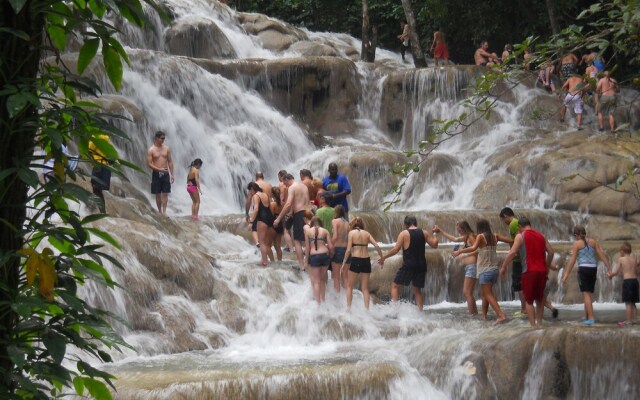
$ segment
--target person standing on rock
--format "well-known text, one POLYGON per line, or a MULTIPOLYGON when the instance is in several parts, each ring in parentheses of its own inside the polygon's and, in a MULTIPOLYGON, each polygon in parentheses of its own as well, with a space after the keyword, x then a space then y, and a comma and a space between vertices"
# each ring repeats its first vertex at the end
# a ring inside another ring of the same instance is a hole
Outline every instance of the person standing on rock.
POLYGON ((286 173, 283 178, 283 182, 287 187, 288 191, 287 196, 287 200, 280 213, 273 223, 274 228, 278 226, 290 210, 293 212, 293 239, 297 258, 300 268, 305 269, 302 245, 305 240, 304 225, 305 225, 304 216, 305 211, 310 211, 310 206, 308 190, 307 186, 299 182, 295 181, 293 175, 286 173))
POLYGON ((582 123, 583 103, 582 98, 585 85, 583 77, 574 75, 568 78, 563 85, 561 90, 566 91, 565 98, 560 113, 560 121, 564 122, 566 112, 568 107, 572 105, 576 117, 577 129, 582 131, 582 123))
POLYGON ((346 176, 338 173, 337 163, 331 162, 328 167, 329 176, 326 176, 323 180, 323 189, 332 193, 332 199, 330 205, 331 207, 335 207, 339 204, 343 206, 345 213, 345 218, 348 219, 349 207, 347 197, 351 192, 351 189, 349 181, 346 176))
POLYGON ((444 32, 439 30, 434 32, 434 36, 431 48, 435 63, 435 67, 438 67, 438 60, 441 59, 443 60, 443 65, 447 65, 449 57, 449 51, 446 43, 445 38, 444 32))
POLYGON ((522 275, 522 290, 526 303, 526 312, 531 326, 541 325, 544 308, 544 295, 547 278, 548 270, 551 266, 554 254, 554 250, 546 238, 539 232, 531 228, 531 224, 527 217, 521 217, 518 222, 519 226, 519 232, 515 236, 513 243, 509 252, 505 258, 500 269, 500 275, 504 276, 508 265, 516 256, 520 255, 522 275))
POLYGON ((402 31, 402 33, 396 37, 401 41, 401 51, 402 61, 406 63, 405 56, 406 51, 410 49, 410 31, 411 33, 410 26, 403 20, 400 24, 402 31))
POLYGON ((605 71, 604 76, 598 82, 596 86, 596 98, 600 95, 598 102, 599 105, 597 117, 598 121, 598 127, 599 131, 604 131, 604 125, 603 116, 608 114, 608 120, 611 134, 615 134, 615 114, 617 103, 617 94, 619 91, 619 87, 617 81, 609 76, 609 72, 605 71))
POLYGON ((571 251, 571 257, 566 266, 561 282, 564 285, 568 278, 574 265, 577 260, 578 266, 578 280, 580 291, 582 292, 585 312, 585 318, 582 323, 587 326, 591 326, 595 323, 592 297, 595 290, 595 286, 597 275, 598 258, 605 264, 608 273, 612 272, 609 259, 600 246, 594 239, 586 238, 586 229, 579 225, 574 227, 573 232, 575 239, 571 251))
POLYGON ((199 221, 200 194, 201 196, 200 172, 203 162, 200 158, 196 158, 191 164, 187 176, 187 190, 192 200, 192 212, 191 219, 195 221, 199 221))
POLYGON ((640 261, 633 255, 630 243, 624 242, 620 247, 619 251, 618 266, 616 270, 609 273, 608 276, 610 279, 622 272, 624 281, 622 287, 622 300, 625 304, 626 310, 626 320, 617 324, 621 327, 636 323, 637 317, 637 312, 636 303, 640 302, 640 293, 639 284, 637 276, 637 270, 640 265, 640 261))
POLYGON ((348 268, 342 269, 342 265, 350 266, 350 259, 345 259, 346 247, 348 243, 348 234, 350 230, 349 222, 345 218, 345 213, 342 205, 337 205, 334 209, 334 213, 332 223, 332 242, 334 245, 334 253, 332 261, 332 279, 336 293, 340 293, 340 287, 346 288, 348 273, 348 268))
POLYGON ((418 310, 422 312, 424 307, 424 296, 422 292, 425 283, 427 268, 425 253, 425 245, 427 244, 434 249, 438 247, 438 239, 427 231, 417 227, 417 219, 413 216, 406 216, 404 220, 404 229, 398 236, 395 246, 391 249, 379 259, 378 263, 383 267, 385 260, 403 250, 403 262, 402 266, 398 271, 391 286, 391 297, 393 302, 398 301, 399 297, 399 291, 402 286, 412 285, 413 292, 418 310))
MULTIPOLYGON (((526 315, 526 309, 525 300, 522 291, 522 266, 519 253, 515 253, 512 264, 512 282, 511 286, 512 290, 517 296, 519 298, 521 307, 520 311, 515 313, 514 317, 518 318, 526 315)), ((504 207, 500 212, 499 217, 508 226, 510 238, 512 240, 504 240, 504 238, 497 234, 499 240, 508 243, 512 247, 515 238, 519 232, 520 228, 519 222, 513 211, 510 207, 504 207)))
POLYGON ((152 169, 151 193, 156 195, 156 202, 158 210, 162 215, 166 215, 166 211, 168 203, 168 197, 171 190, 171 185, 174 181, 174 166, 169 146, 164 145, 166 134, 161 131, 156 131, 154 139, 154 143, 149 149, 147 153, 147 161, 148 167, 152 169))

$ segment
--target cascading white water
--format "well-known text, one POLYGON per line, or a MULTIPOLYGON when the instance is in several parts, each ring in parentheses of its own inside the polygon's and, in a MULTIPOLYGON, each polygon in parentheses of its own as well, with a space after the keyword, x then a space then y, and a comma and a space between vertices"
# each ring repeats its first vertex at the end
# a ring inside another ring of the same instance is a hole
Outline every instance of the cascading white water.
MULTIPOLYGON (((119 378, 120 398, 270 398, 286 397, 424 399, 442 398, 539 397, 544 380, 531 377, 514 379, 512 389, 494 379, 510 377, 500 364, 513 352, 514 366, 532 373, 550 368, 549 352, 538 353, 537 342, 541 337, 569 344, 579 333, 565 333, 563 323, 552 323, 549 330, 533 331, 518 319, 500 328, 488 328, 484 321, 466 318, 464 304, 451 302, 452 272, 460 268, 446 253, 438 254, 444 267, 430 266, 426 315, 408 303, 375 305, 365 313, 360 293, 356 291, 352 312, 346 312, 344 294, 337 295, 329 287, 328 302, 319 307, 312 300, 307 275, 293 270, 288 260, 267 269, 256 267, 256 250, 239 236, 217 230, 211 221, 181 225, 190 211, 190 199, 183 187, 188 164, 196 157, 203 158, 201 214, 208 217, 235 214, 242 210, 246 185, 257 170, 263 170, 268 181, 275 182, 277 170, 309 168, 316 177, 322 177, 331 161, 355 171, 351 179, 362 190, 352 195, 351 205, 355 211, 377 210, 392 182, 379 160, 402 160, 400 152, 415 147, 428 136, 434 120, 452 118, 467 110, 462 106, 463 90, 472 78, 467 71, 457 69, 409 71, 395 52, 379 51, 377 66, 356 62, 353 77, 361 91, 353 133, 328 138, 328 147, 315 148, 307 125, 275 108, 269 101, 274 89, 265 74, 229 77, 210 71, 191 58, 170 55, 163 35, 170 28, 155 18, 151 35, 124 26, 122 37, 132 62, 125 72, 121 95, 144 114, 143 120, 120 125, 130 133, 131 142, 116 142, 124 157, 144 167, 154 131, 165 130, 176 168, 176 184, 169 203, 170 221, 148 217, 155 225, 109 218, 102 226, 124 244, 121 252, 114 251, 127 270, 109 270, 122 287, 111 293, 89 284, 79 290, 86 299, 124 318, 129 324, 116 326, 138 353, 125 351, 111 369, 119 378), (397 138, 388 138, 382 117, 386 83, 393 73, 402 73, 403 110, 412 122, 397 138), (267 87, 260 93, 258 83, 267 87)), ((488 172, 487 161, 496 149, 525 139, 530 124, 523 121, 529 103, 536 94, 522 87, 513 90, 514 102, 498 102, 491 120, 443 143, 434 153, 433 171, 415 175, 397 208, 414 211, 473 210, 472 193, 488 172)), ((235 12, 213 0, 167 0, 177 26, 212 22, 222 31, 239 59, 251 64, 254 58, 273 60, 300 55, 292 50, 277 52, 262 48, 258 37, 245 33, 235 12)), ((331 44, 344 59, 361 43, 348 35, 304 31, 311 41, 331 44)), ((589 378, 575 363, 567 367, 573 380, 568 386, 574 395, 589 378)), ((520 207, 545 207, 546 194, 531 189, 520 207)), ((613 285, 600 276, 599 300, 612 301, 613 285)), ((150 177, 132 172, 129 179, 146 194, 150 177)), ((499 285, 500 299, 511 299, 509 283, 499 285)), ((600 357, 599 376, 605 376, 606 357, 600 357)), ((293 67, 282 74, 286 81, 298 72, 293 67)), ((557 301, 561 290, 556 286, 550 297, 557 301)), ((561 311, 580 315, 580 306, 561 311)), ((238 61, 215 59, 224 67, 238 61)), ((637 384, 631 384, 629 393, 638 393, 637 384)), ((505 307, 516 309, 519 304, 506 302, 505 307)))

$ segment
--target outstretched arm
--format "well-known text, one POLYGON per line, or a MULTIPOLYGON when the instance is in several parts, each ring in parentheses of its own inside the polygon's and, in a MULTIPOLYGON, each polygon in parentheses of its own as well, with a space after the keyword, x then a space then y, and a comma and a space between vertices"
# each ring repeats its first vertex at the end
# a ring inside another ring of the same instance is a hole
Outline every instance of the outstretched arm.
POLYGON ((383 265, 385 260, 394 255, 398 253, 403 247, 405 235, 405 233, 409 234, 408 233, 407 231, 402 231, 399 235, 397 239, 396 243, 393 248, 390 249, 386 254, 382 255, 378 262, 381 265, 383 265))

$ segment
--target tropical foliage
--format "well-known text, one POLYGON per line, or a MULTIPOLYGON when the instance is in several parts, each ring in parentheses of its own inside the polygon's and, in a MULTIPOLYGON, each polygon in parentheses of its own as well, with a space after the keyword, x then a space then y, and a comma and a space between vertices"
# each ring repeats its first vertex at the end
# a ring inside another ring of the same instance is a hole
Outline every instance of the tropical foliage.
MULTIPOLYGON (((120 158, 109 141, 97 139, 98 135, 126 136, 110 123, 114 116, 103 114, 97 105, 88 100, 101 92, 96 83, 67 68, 60 54, 72 40, 81 43, 76 71, 81 74, 95 58, 100 58, 110 81, 118 89, 122 83, 123 62, 129 62, 124 49, 114 37, 116 29, 103 20, 108 13, 118 14, 140 27, 145 24, 145 10, 140 0, 8 0, 0 4, 0 156, 0 398, 48 398, 61 396, 73 388, 78 395, 89 395, 96 398, 110 398, 111 375, 90 366, 87 356, 106 362, 112 359, 106 350, 123 344, 112 329, 106 312, 91 306, 77 296, 77 287, 91 279, 111 287, 116 285, 102 263, 121 264, 103 251, 103 244, 118 246, 113 237, 92 225, 104 215, 80 216, 73 206, 79 202, 90 203, 98 200, 77 183, 83 172, 73 170, 65 146, 75 149, 80 160, 92 163, 88 148, 90 140, 113 163, 111 167, 116 174, 130 164, 120 158), (51 178, 41 182, 36 172, 48 159, 53 161, 51 178), (36 147, 43 150, 44 155, 37 156, 36 147)), ((143 1, 157 9, 151 0, 143 1)))

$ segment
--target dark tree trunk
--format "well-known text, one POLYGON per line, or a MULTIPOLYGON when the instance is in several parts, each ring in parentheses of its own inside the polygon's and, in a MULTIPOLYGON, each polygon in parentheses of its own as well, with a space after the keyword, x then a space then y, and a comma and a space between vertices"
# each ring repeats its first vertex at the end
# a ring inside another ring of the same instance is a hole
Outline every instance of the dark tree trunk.
POLYGON ((426 60, 420 44, 419 35, 418 37, 417 30, 416 21, 414 15, 411 4, 411 0, 402 0, 403 9, 405 13, 406 21, 410 28, 410 36, 411 48, 414 61, 414 65, 419 68, 427 66, 426 60))
MULTIPOLYGON (((28 0, 17 16, 8 1, 0 2, 0 26, 25 33, 30 37, 28 42, 5 31, 0 31, 0 52, 2 59, 0 66, 0 89, 21 84, 34 84, 37 75, 42 47, 44 19, 43 15, 35 10, 41 8, 40 0, 28 0)), ((12 117, 7 110, 7 104, 10 96, 3 94, 0 98, 0 162, 0 171, 18 167, 27 168, 34 149, 35 125, 27 122, 36 116, 36 108, 30 105, 12 117)), ((23 238, 20 234, 26 217, 27 185, 18 178, 18 173, 11 173, 0 181, 0 255, 13 253, 24 245, 23 238)), ((15 302, 18 292, 20 260, 15 257, 1 259, 0 267, 0 370, 6 373, 13 368, 13 364, 7 356, 7 345, 12 337, 17 319, 10 303, 15 302)), ((10 391, 15 389, 11 383, 6 381, 10 374, 5 374, 3 383, 10 391)))
POLYGON ((554 1, 552 0, 546 0, 546 3, 549 19, 552 32, 554 35, 558 34, 560 30, 559 30, 557 18, 556 19, 554 8, 554 1))
POLYGON ((372 63, 375 59, 375 51, 377 43, 377 31, 375 28, 372 30, 370 25, 368 0, 362 0, 362 36, 361 59, 372 63))

